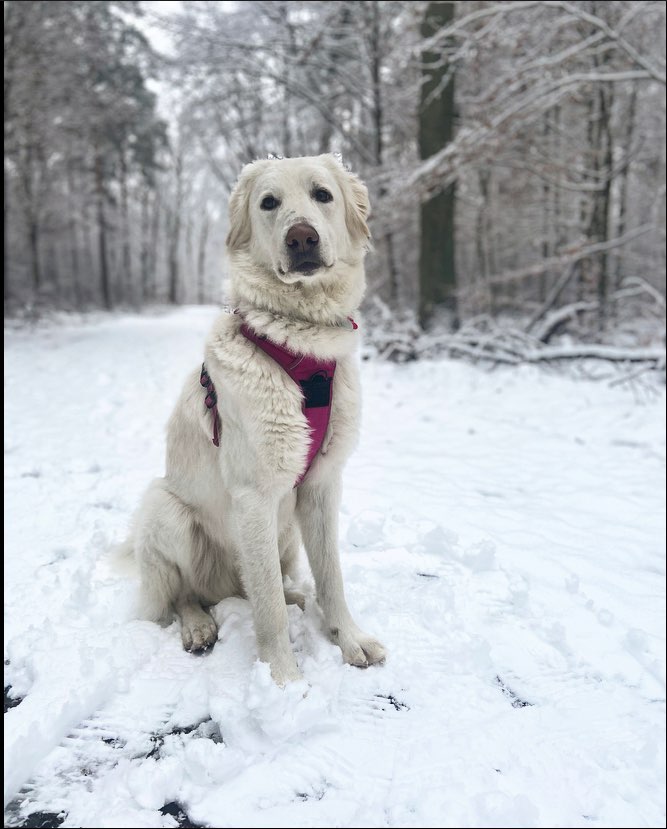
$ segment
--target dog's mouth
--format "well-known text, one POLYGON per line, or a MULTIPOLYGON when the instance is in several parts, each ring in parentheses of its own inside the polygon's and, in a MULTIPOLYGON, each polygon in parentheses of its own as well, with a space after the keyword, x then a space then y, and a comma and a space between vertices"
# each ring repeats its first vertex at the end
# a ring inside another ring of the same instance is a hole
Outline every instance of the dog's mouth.
POLYGON ((291 268, 292 272, 296 272, 305 275, 310 275, 321 267, 322 267, 322 263, 318 261, 308 261, 308 260, 299 263, 291 268))
POLYGON ((302 276, 310 276, 323 267, 325 263, 323 262, 321 253, 319 249, 309 249, 307 248, 302 250, 298 249, 290 249, 283 264, 286 269, 286 274, 290 274, 302 276))
POLYGON ((311 276, 320 270, 331 266, 319 260, 305 260, 298 262, 290 262, 286 269, 279 267, 278 272, 280 276, 294 275, 305 276, 311 276))

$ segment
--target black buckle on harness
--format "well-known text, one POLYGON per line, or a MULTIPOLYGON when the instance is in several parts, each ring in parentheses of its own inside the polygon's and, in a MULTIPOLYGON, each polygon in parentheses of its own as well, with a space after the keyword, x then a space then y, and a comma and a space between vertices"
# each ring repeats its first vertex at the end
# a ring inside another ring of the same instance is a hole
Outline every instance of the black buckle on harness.
POLYGON ((320 371, 311 376, 309 379, 300 381, 300 385, 304 395, 304 404, 305 408, 315 408, 326 407, 330 405, 331 395, 331 386, 332 378, 328 377, 324 371, 320 371))

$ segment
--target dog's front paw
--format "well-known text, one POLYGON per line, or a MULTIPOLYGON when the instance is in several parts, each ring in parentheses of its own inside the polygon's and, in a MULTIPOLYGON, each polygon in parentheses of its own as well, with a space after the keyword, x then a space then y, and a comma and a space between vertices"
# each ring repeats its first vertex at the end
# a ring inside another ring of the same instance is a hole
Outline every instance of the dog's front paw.
POLYGON ((303 680, 303 675, 297 667, 295 662, 294 665, 271 662, 270 665, 271 675, 275 683, 280 687, 284 687, 291 682, 297 682, 303 680))
POLYGON ((358 629, 346 631, 333 628, 331 634, 334 642, 338 644, 342 652, 344 662, 362 668, 375 664, 383 664, 386 660, 386 649, 378 640, 358 629))

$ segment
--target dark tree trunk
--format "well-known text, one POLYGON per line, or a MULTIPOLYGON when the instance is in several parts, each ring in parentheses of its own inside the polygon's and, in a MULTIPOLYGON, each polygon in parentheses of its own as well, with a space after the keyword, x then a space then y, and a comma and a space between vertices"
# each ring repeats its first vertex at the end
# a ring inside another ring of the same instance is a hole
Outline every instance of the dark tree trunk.
POLYGON ((102 300, 105 308, 110 310, 113 305, 110 283, 109 268, 107 248, 107 232, 105 212, 105 195, 103 161, 102 155, 98 152, 95 158, 95 183, 98 239, 97 238, 100 275, 100 284, 102 300))
POLYGON ((38 217, 38 210, 35 177, 33 148, 28 145, 23 156, 20 160, 20 171, 24 202, 24 214, 30 264, 30 270, 33 292, 36 299, 42 287, 43 278, 40 255, 40 229, 38 217))
POLYGON ((146 292, 151 299, 155 299, 157 295, 158 267, 158 245, 160 237, 161 219, 160 200, 156 191, 153 201, 153 211, 151 223, 149 248, 148 267, 148 272, 150 276, 149 290, 146 292))
POLYGON ((119 155, 120 165, 120 191, 121 225, 122 273, 120 282, 123 287, 123 301, 133 302, 134 298, 132 271, 131 245, 129 220, 128 175, 125 151, 121 150, 119 155))
POLYGON ((5 306, 12 301, 10 274, 10 255, 9 242, 8 211, 9 207, 8 200, 8 186, 6 165, 3 163, 3 240, 3 257, 4 275, 3 286, 4 302, 5 306))
MULTIPOLYGON (((618 202, 618 216, 614 236, 619 237, 626 233, 627 225, 628 182, 630 162, 629 157, 619 173, 618 202)), ((635 84, 632 89, 629 100, 623 146, 626 153, 630 154, 632 145, 636 116, 637 88, 635 84)), ((611 289, 615 291, 619 289, 622 279, 624 262, 620 250, 616 258, 611 289)), ((616 307, 614 302, 610 307, 610 315, 613 315, 616 307)))
POLYGON ((76 216, 74 177, 71 161, 66 164, 66 178, 69 216, 68 223, 68 231, 70 254, 70 259, 71 275, 75 307, 80 310, 83 306, 83 300, 81 288, 80 275, 79 251, 76 216))
MULTIPOLYGON (((458 324, 457 314, 454 228, 455 206, 455 185, 451 184, 421 206, 420 275, 420 303, 419 312, 421 324, 426 324, 437 306, 447 309, 451 314, 454 327, 458 324)), ((454 80, 444 53, 425 50, 422 54, 423 78, 419 124, 419 149, 421 159, 428 159, 452 141, 454 124, 454 80)), ((430 2, 427 7, 421 29, 423 38, 428 38, 454 20, 454 2, 430 2)))
POLYGON ((478 179, 481 199, 479 208, 477 212, 475 230, 475 243, 477 266, 475 293, 478 297, 479 306, 473 309, 475 313, 488 312, 493 313, 495 309, 495 298, 493 292, 494 288, 489 277, 493 272, 491 263, 490 246, 490 227, 489 212, 491 172, 489 168, 484 167, 479 170, 478 179))
POLYGON ((143 304, 148 296, 149 280, 149 203, 150 191, 148 185, 145 185, 141 197, 141 217, 140 224, 141 228, 140 232, 141 236, 140 249, 140 290, 139 305, 143 304))
POLYGON ((40 234, 39 225, 35 215, 31 212, 28 217, 28 242, 30 254, 31 271, 33 288, 35 296, 39 295, 42 285, 42 277, 40 255, 40 234))
POLYGON ((182 219, 183 201, 183 156, 182 137, 181 135, 177 153, 174 160, 174 167, 176 191, 173 206, 170 213, 171 217, 169 229, 168 276, 169 282, 168 299, 170 303, 175 304, 179 301, 179 262, 178 258, 182 219))
POLYGON ((168 262, 168 301, 173 304, 177 304, 179 297, 179 278, 178 255, 181 219, 180 218, 180 205, 176 204, 173 209, 171 217, 168 262))
MULTIPOLYGON (((541 231, 542 235, 541 246, 541 254, 543 259, 547 259, 552 253, 550 246, 550 227, 552 219, 550 215, 551 188, 548 180, 543 180, 542 185, 542 198, 541 202, 542 216, 542 224, 541 231)), ((542 305, 546 299, 548 287, 548 272, 544 271, 539 275, 538 288, 538 300, 542 305)), ((550 139, 550 125, 549 121, 550 115, 548 110, 544 116, 542 133, 543 145, 547 153, 549 151, 550 139)))
MULTIPOLYGON (((600 104, 600 132, 601 170, 604 177, 604 184, 601 193, 596 194, 596 209, 594 215, 595 224, 593 235, 599 242, 608 241, 609 233, 613 156, 613 148, 611 130, 611 112, 613 96, 613 87, 606 88, 601 84, 598 90, 600 104)), ((599 257, 597 291, 599 307, 598 318, 598 324, 601 332, 606 327, 609 301, 609 257, 607 252, 600 252, 599 257)))

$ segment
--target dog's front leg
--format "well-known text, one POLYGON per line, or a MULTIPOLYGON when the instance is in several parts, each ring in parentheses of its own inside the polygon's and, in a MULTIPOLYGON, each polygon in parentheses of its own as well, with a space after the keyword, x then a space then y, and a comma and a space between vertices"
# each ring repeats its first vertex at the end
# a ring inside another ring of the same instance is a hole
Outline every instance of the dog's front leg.
POLYGON ((283 686, 289 681, 302 679, 289 641, 287 608, 285 601, 279 556, 277 522, 278 503, 264 492, 247 487, 237 489, 233 500, 236 523, 238 533, 239 563, 243 585, 252 607, 259 657, 261 661, 269 663, 272 675, 277 684, 283 686))
POLYGON ((300 485, 297 497, 297 512, 304 543, 315 581, 318 600, 332 639, 340 646, 345 662, 361 667, 383 662, 386 657, 386 651, 380 642, 362 631, 352 619, 345 598, 338 549, 338 516, 341 487, 339 475, 333 480, 311 485, 306 481, 300 485))

